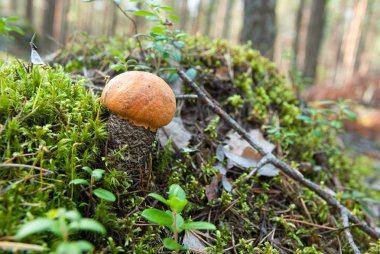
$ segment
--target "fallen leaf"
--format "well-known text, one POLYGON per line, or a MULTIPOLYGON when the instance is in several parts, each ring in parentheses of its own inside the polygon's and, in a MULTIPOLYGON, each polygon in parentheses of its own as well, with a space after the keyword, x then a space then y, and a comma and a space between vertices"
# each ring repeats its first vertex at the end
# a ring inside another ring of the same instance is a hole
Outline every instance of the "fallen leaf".
POLYGON ((218 175, 213 176, 211 183, 206 188, 205 193, 208 200, 209 201, 211 201, 217 199, 219 195, 219 184, 222 180, 223 176, 222 174, 218 174, 218 175))
POLYGON ((194 250, 197 251, 202 252, 205 250, 206 246, 190 231, 186 231, 185 235, 183 239, 183 245, 188 247, 190 250, 194 250))
POLYGON ((158 137, 161 144, 161 145, 165 146, 167 144, 168 140, 168 136, 173 138, 172 139, 173 143, 180 149, 182 149, 186 148, 189 144, 191 138, 191 134, 186 130, 180 117, 176 117, 166 126, 165 126, 158 130, 158 137))

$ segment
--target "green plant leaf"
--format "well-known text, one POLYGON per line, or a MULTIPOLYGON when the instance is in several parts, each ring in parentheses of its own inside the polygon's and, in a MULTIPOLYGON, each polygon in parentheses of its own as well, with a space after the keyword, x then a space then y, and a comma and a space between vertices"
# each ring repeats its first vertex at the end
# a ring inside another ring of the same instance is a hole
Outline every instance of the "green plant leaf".
POLYGON ((94 248, 92 244, 89 242, 84 240, 81 240, 73 242, 77 245, 78 245, 82 252, 87 252, 93 249, 94 248))
POLYGON ((178 242, 173 239, 169 238, 165 238, 163 241, 164 247, 170 250, 186 250, 189 249, 185 246, 180 245, 178 242))
POLYGON ((165 204, 168 205, 168 202, 165 198, 158 194, 154 193, 147 194, 149 195, 147 196, 152 197, 165 204))
POLYGON ((58 228, 59 226, 58 222, 51 219, 45 218, 38 218, 23 225, 18 231, 16 235, 16 239, 21 239, 30 235, 38 233, 45 231, 49 231, 51 232, 53 228, 58 228))
POLYGON ((192 80, 194 81, 197 75, 197 71, 193 68, 191 68, 186 71, 186 75, 192 80))
POLYGON ((161 225, 171 225, 173 222, 173 220, 171 216, 164 212, 160 210, 153 208, 147 208, 149 209, 145 209, 142 213, 142 216, 146 219, 154 223, 161 225))
POLYGON ((148 11, 140 10, 136 10, 138 11, 134 11, 133 14, 136 16, 145 16, 145 17, 149 16, 153 17, 151 16, 155 17, 156 15, 155 13, 148 11))
POLYGON ((173 44, 176 48, 183 48, 185 45, 186 44, 182 41, 174 41, 173 44))
POLYGON ((57 246, 55 252, 55 253, 60 254, 81 254, 82 252, 82 251, 78 245, 74 242, 59 242, 57 246))
POLYGON ((201 222, 188 222, 183 224, 180 228, 180 229, 185 230, 190 230, 194 229, 203 230, 216 230, 216 229, 215 225, 212 224, 207 222, 203 222, 199 221, 201 222))
POLYGON ((177 16, 173 14, 169 15, 168 14, 168 18, 172 20, 172 21, 179 22, 180 20, 181 19, 177 16))
POLYGON ((101 234, 105 234, 106 232, 106 230, 103 225, 96 221, 96 220, 88 218, 84 218, 80 220, 70 223, 69 228, 70 230, 81 231, 91 231, 96 232, 101 234))
POLYGON ((106 200, 104 201, 114 202, 116 199, 115 195, 109 191, 106 190, 101 188, 98 188, 93 191, 94 194, 101 199, 106 200))
POLYGON ((85 166, 81 168, 84 169, 82 170, 86 172, 90 175, 92 175, 92 169, 90 167, 86 166, 85 166))
POLYGON ((169 205, 171 209, 176 211, 180 213, 184 208, 187 204, 189 202, 185 199, 186 200, 182 200, 176 197, 172 197, 167 201, 167 205, 169 205))
POLYGON ((173 8, 168 6, 160 6, 160 10, 161 8, 162 10, 172 12, 173 10, 173 8))
POLYGON ((77 221, 81 219, 82 218, 81 214, 78 211, 74 210, 70 210, 72 211, 68 211, 63 214, 65 218, 66 218, 71 221, 77 221))
POLYGON ((171 197, 176 197, 180 200, 186 200, 186 194, 184 190, 177 184, 172 184, 169 188, 169 199, 173 198, 171 197))
POLYGON ((69 185, 71 184, 78 185, 80 184, 89 185, 89 182, 87 180, 83 179, 73 179, 75 180, 71 180, 69 183, 69 185))
POLYGON ((94 169, 92 173, 92 177, 94 177, 95 181, 97 181, 101 179, 102 179, 103 175, 105 172, 105 170, 101 169, 96 169, 95 170, 94 169))

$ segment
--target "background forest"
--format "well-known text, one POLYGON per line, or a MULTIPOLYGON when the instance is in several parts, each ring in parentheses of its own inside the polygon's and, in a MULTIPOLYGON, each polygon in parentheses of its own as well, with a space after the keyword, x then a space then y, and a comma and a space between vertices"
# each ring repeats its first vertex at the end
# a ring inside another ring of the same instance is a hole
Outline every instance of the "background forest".
POLYGON ((296 253, 300 254, 380 252, 380 67, 380 2, 373 0, 98 0, 0 0, 0 156, 0 249, 68 253, 94 250, 98 253, 158 253, 189 248, 195 253, 296 253), (157 133, 157 139, 143 167, 125 164, 129 147, 110 147, 112 113, 101 104, 100 93, 115 75, 132 70, 151 72, 164 79, 172 89, 177 106, 174 119, 157 133))
MULTIPOLYGON (((295 69, 299 70, 314 83, 325 85, 341 86, 359 77, 376 77, 380 62, 379 21, 380 5, 377 1, 365 0, 324 0, 320 1, 302 0, 287 1, 281 0, 264 1, 260 0, 169 0, 164 3, 175 8, 175 12, 182 20, 174 25, 187 33, 206 35, 212 38, 223 38, 235 44, 252 40, 252 47, 271 59, 285 72, 295 69)), ((133 23, 125 21, 123 15, 111 1, 95 1, 93 5, 84 1, 62 0, 53 1, 45 0, 1 0, 0 5, 0 15, 23 17, 20 24, 27 30, 37 31, 44 42, 43 51, 50 47, 57 48, 64 44, 80 31, 98 36, 102 35, 109 36, 115 35, 132 36, 134 32, 133 23)), ((139 17, 136 21, 139 33, 148 31, 149 22, 139 17)), ((129 9, 138 8, 139 3, 124 1, 119 1, 123 9, 129 9)), ((15 53, 23 55, 19 49, 15 53)), ((10 47, 3 44, 2 49, 10 47)))

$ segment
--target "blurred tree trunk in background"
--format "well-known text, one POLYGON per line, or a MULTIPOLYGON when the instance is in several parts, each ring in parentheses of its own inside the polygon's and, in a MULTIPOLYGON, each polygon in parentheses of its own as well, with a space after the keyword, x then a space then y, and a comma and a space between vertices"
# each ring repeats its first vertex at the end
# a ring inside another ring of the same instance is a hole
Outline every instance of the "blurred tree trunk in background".
POLYGON ((263 55, 272 59, 274 54, 273 53, 276 34, 276 15, 275 11, 276 5, 276 0, 244 0, 244 12, 243 25, 241 37, 241 42, 246 43, 249 39, 252 43, 252 47, 260 51, 263 55))
POLYGON ((42 24, 43 38, 42 45, 43 45, 45 49, 50 49, 51 45, 51 38, 48 38, 53 36, 54 26, 54 18, 56 1, 54 0, 45 0, 44 3, 43 17, 42 24))
POLYGON ((291 68, 294 70, 295 70, 299 69, 298 62, 298 56, 300 40, 300 35, 302 27, 302 22, 304 18, 305 7, 306 5, 306 0, 301 0, 297 12, 296 20, 295 25, 295 35, 293 41, 293 46, 292 44, 293 49, 292 64, 291 68))
POLYGON ((112 4, 111 8, 112 12, 112 16, 111 27, 108 31, 109 31, 108 35, 110 35, 114 36, 116 34, 116 30, 118 21, 118 13, 119 11, 115 4, 112 4))
MULTIPOLYGON (((70 8, 70 0, 61 0, 63 1, 63 5, 61 19, 61 20, 57 22, 60 22, 60 30, 58 38, 60 43, 65 44, 67 35, 68 27, 68 16, 70 8)), ((60 12, 60 10, 57 11, 60 12)))
POLYGON ((361 25, 366 12, 367 6, 367 0, 356 0, 353 11, 354 14, 351 20, 350 24, 348 28, 345 32, 342 43, 341 51, 342 57, 342 62, 338 65, 337 72, 337 76, 336 82, 338 86, 342 85, 353 77, 355 65, 355 58, 357 54, 358 48, 361 32, 361 25))
POLYGON ((181 2, 180 9, 180 13, 179 11, 180 17, 180 26, 181 30, 186 31, 187 31, 187 27, 189 16, 188 4, 188 0, 182 0, 181 2))
MULTIPOLYGON (((145 17, 139 16, 135 16, 137 17, 132 16, 132 18, 134 18, 136 22, 138 28, 138 32, 141 33, 143 33, 145 31, 146 25, 146 21, 145 17)), ((140 2, 136 4, 138 9, 143 9, 143 6, 141 2, 140 2)), ((131 27, 133 27, 133 24, 130 24, 131 27)))
POLYGON ((366 32, 362 36, 362 43, 361 49, 358 53, 355 72, 360 76, 364 76, 369 74, 371 63, 372 58, 374 54, 373 53, 373 49, 375 48, 376 36, 379 27, 378 22, 378 13, 375 14, 376 8, 373 1, 369 2, 368 11, 367 21, 365 26, 362 30, 366 32))
POLYGON ((33 5, 33 0, 27 0, 25 12, 26 17, 28 21, 32 26, 33 24, 33 10, 34 12, 33 5))
POLYGON ((206 19, 204 24, 203 25, 205 29, 204 30, 204 35, 211 37, 213 37, 209 35, 213 34, 211 32, 211 28, 214 27, 214 16, 216 9, 216 5, 217 1, 215 0, 210 0, 208 4, 208 6, 205 19, 206 19))
POLYGON ((204 6, 203 1, 199 1, 197 13, 193 27, 192 32, 194 34, 201 32, 201 26, 203 22, 204 16, 204 6))
POLYGON ((18 11, 19 7, 18 9, 19 5, 19 1, 17 0, 11 0, 11 9, 13 13, 12 12, 13 17, 14 15, 18 15, 18 11))
POLYGON ((223 28, 222 37, 226 39, 229 39, 230 35, 230 30, 232 21, 231 19, 233 11, 233 7, 234 7, 235 0, 228 0, 226 9, 224 19, 224 24, 223 28))
POLYGON ((314 83, 317 68, 319 55, 323 37, 323 33, 325 25, 326 17, 326 8, 327 0, 316 0, 318 1, 313 0, 311 4, 311 11, 310 18, 307 31, 307 35, 305 55, 303 71, 304 76, 309 77, 314 83))

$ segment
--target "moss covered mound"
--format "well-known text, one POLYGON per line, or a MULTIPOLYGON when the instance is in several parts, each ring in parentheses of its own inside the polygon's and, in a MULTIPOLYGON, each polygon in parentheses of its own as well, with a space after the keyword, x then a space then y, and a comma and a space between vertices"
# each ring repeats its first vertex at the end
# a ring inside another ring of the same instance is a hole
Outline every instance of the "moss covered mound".
MULTIPOLYGON (((103 149, 106 138, 105 123, 108 114, 100 108, 97 96, 84 88, 85 81, 72 82, 69 75, 60 67, 34 67, 30 74, 17 62, 1 63, 0 71, 1 99, 0 107, 2 163, 22 164, 44 168, 48 173, 21 167, 1 167, 0 216, 6 220, 0 220, 0 238, 14 235, 23 223, 45 215, 47 211, 61 207, 79 210, 83 216, 94 218, 106 227, 107 235, 85 233, 71 235, 72 240, 84 239, 94 243, 96 252, 163 253, 162 240, 171 234, 169 230, 147 223, 141 216, 141 211, 147 207, 164 208, 146 196, 151 191, 165 196, 169 185, 176 183, 185 188, 190 204, 182 216, 199 221, 208 221, 217 225, 218 231, 197 235, 210 244, 209 251, 217 253, 303 253, 331 253, 347 244, 340 226, 339 219, 316 194, 283 175, 274 177, 254 176, 248 181, 243 181, 246 171, 233 167, 222 177, 218 165, 226 166, 227 161, 217 157, 218 145, 225 142, 229 128, 196 100, 182 102, 181 117, 192 137, 187 150, 173 152, 169 145, 157 149, 154 155, 151 175, 147 176, 150 181, 141 187, 140 177, 116 168, 114 162, 121 158, 118 150, 105 156, 103 149), (109 202, 90 195, 88 186, 68 184, 75 178, 88 179, 88 175, 81 168, 85 166, 107 170, 102 180, 95 182, 94 188, 103 188, 116 194, 116 202, 109 202), (205 194, 213 191, 213 198, 205 194)), ((190 37, 181 51, 181 65, 194 75, 196 81, 236 119, 247 129, 258 128, 276 145, 276 153, 293 166, 315 181, 336 191, 340 199, 359 216, 363 216, 363 207, 351 196, 344 196, 333 180, 339 180, 343 185, 363 191, 359 177, 364 168, 342 154, 335 140, 339 128, 336 116, 340 114, 336 109, 327 112, 310 109, 297 98, 294 87, 278 71, 272 63, 247 46, 231 46, 223 41, 210 41, 204 38, 190 37)), ((143 67, 164 77, 175 87, 180 86, 180 93, 191 93, 173 72, 167 72, 168 66, 165 61, 158 61, 148 49, 146 59, 141 59, 132 40, 85 38, 60 53, 55 62, 62 64, 65 71, 91 79, 98 86, 104 84, 106 75, 113 76, 122 70, 113 67, 120 65, 120 57, 124 62, 132 60, 138 64, 133 66, 124 65, 123 70, 143 67)), ((57 239, 48 233, 24 240, 30 243, 41 244, 53 248, 57 239)), ((362 248, 368 248, 370 240, 358 230, 353 228, 356 243, 362 248)))

